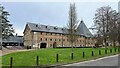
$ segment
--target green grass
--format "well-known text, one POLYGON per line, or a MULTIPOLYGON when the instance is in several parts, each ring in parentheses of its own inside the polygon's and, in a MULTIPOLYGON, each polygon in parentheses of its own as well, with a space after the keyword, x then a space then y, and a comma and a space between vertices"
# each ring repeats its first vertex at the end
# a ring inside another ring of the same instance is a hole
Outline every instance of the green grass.
POLYGON ((38 49, 37 51, 35 50, 28 51, 22 52, 18 52, 5 55, 2 56, 2 66, 9 66, 10 64, 10 57, 13 57, 13 66, 36 66, 36 57, 38 54, 39 58, 39 65, 46 65, 61 64, 75 62, 86 60, 90 60, 91 59, 105 56, 115 54, 119 51, 118 50, 117 48, 116 53, 115 52, 113 48, 112 47, 112 52, 111 54, 109 49, 108 48, 108 52, 106 55, 104 51, 106 49, 102 48, 74 48, 73 51, 74 55, 74 59, 72 61, 71 59, 71 55, 72 51, 71 48, 59 48, 51 49, 53 48, 49 49, 48 48, 46 49, 38 49), (59 62, 56 62, 56 53, 60 54, 59 55, 59 62), (85 53, 85 58, 82 57, 82 52, 84 51, 85 53), (91 51, 94 51, 94 57, 91 56, 91 51), (101 55, 98 54, 98 50, 101 50, 101 55))
POLYGON ((0 55, 0 68, 2 65, 2 57, 0 55))

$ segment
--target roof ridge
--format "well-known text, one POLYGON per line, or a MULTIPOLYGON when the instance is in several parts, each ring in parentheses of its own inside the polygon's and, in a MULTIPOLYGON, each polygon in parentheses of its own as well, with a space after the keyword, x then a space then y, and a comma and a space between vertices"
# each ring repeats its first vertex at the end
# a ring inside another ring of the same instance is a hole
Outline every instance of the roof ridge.
POLYGON ((60 27, 56 25, 48 25, 40 24, 28 22, 26 23, 29 24, 40 25, 46 26, 55 27, 63 28, 64 27, 60 27))

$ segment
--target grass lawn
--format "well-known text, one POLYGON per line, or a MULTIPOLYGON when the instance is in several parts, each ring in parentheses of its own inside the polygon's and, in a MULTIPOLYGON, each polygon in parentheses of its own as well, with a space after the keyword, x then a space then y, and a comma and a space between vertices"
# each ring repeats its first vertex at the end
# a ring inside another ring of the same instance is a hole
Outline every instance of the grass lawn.
POLYGON ((2 57, 0 55, 0 68, 1 68, 2 64, 2 57))
POLYGON ((73 60, 71 60, 71 56, 72 50, 71 48, 53 48, 49 49, 48 48, 44 49, 41 49, 28 51, 22 52, 18 52, 5 55, 2 56, 2 66, 9 66, 10 64, 10 57, 13 57, 13 66, 36 66, 36 57, 38 54, 39 58, 39 65, 46 65, 61 64, 75 62, 86 60, 87 60, 100 57, 114 54, 118 53, 118 49, 116 49, 116 53, 114 49, 115 48, 111 48, 112 49, 112 53, 110 53, 110 48, 108 50, 107 54, 105 54, 105 48, 74 48, 73 50, 74 56, 73 60), (56 62, 56 53, 60 54, 59 55, 59 62, 56 62), (82 52, 84 51, 85 53, 85 58, 82 57, 82 52), (94 57, 92 57, 91 52, 92 51, 94 51, 94 57), (101 50, 101 55, 99 55, 99 50, 101 50))

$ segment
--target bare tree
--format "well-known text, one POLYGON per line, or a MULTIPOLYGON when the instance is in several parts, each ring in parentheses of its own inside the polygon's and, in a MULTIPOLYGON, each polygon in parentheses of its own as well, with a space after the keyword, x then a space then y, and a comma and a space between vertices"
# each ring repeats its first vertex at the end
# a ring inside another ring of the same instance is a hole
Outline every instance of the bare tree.
POLYGON ((117 14, 115 10, 111 10, 113 9, 109 6, 104 6, 106 7, 101 7, 97 9, 95 15, 94 20, 95 28, 97 29, 97 33, 99 36, 99 38, 97 38, 103 40, 103 42, 106 48, 108 45, 108 41, 110 40, 114 40, 115 42, 116 37, 115 39, 116 32, 115 30, 112 34, 112 32, 115 28, 117 31, 116 22, 116 16, 117 18, 116 14, 117 14))
POLYGON ((67 37, 69 42, 70 42, 72 46, 72 50, 73 48, 73 46, 76 41, 77 37, 77 33, 76 35, 77 31, 76 33, 77 26, 77 22, 78 24, 77 19, 77 15, 76 11, 75 2, 74 4, 70 4, 69 13, 69 19, 67 25, 68 32, 66 33, 68 33, 67 37))
POLYGON ((119 48, 120 46, 120 14, 119 12, 118 19, 118 38, 119 48))
POLYGON ((110 15, 110 22, 108 23, 109 27, 108 28, 109 32, 108 37, 109 35, 109 39, 112 43, 113 41, 113 46, 116 46, 116 43, 118 39, 118 34, 119 36, 118 31, 118 14, 116 10, 113 10, 110 15))

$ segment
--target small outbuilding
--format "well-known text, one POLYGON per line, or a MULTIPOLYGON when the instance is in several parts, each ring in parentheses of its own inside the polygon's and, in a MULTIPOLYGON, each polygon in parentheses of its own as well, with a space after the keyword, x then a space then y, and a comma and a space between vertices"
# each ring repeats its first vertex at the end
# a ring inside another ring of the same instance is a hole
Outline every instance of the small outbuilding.
POLYGON ((23 43, 23 36, 11 36, 6 39, 2 39, 2 46, 24 46, 23 43))

